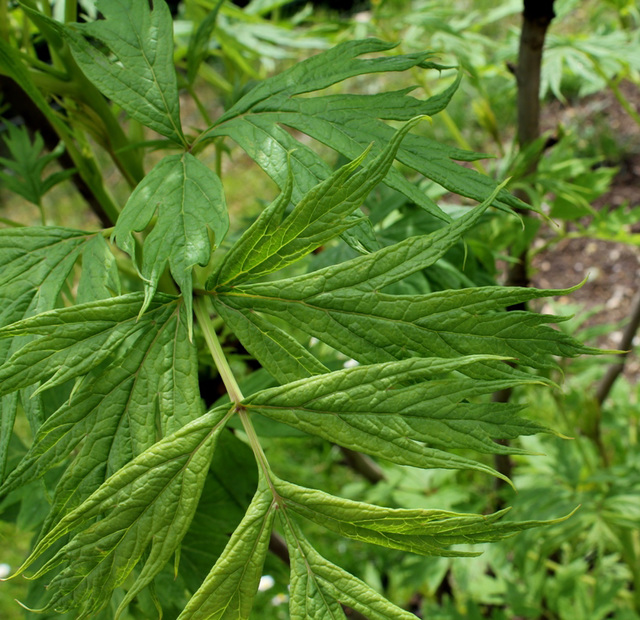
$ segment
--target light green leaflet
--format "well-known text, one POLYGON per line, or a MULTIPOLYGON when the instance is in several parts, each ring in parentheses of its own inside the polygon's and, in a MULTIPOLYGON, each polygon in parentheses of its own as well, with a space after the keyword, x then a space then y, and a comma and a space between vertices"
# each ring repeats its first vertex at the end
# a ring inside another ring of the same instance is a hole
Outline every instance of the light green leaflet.
POLYGON ((180 616, 178 620, 244 620, 249 618, 255 595, 257 591, 268 546, 276 509, 274 498, 264 479, 261 479, 257 492, 242 521, 231 537, 228 544, 202 585, 194 595, 180 616))
POLYGON ((489 515, 463 514, 438 510, 406 509, 393 509, 336 497, 314 489, 308 489, 277 479, 274 484, 283 506, 305 518, 349 538, 429 556, 461 557, 479 555, 479 553, 451 550, 450 545, 462 543, 468 544, 485 543, 511 536, 515 533, 541 525, 542 521, 512 522, 500 520, 510 509, 506 509, 489 515))
POLYGON ((161 276, 168 261, 172 275, 182 291, 188 314, 189 329, 191 333, 192 295, 192 268, 196 265, 205 265, 209 262, 212 252, 222 241, 228 229, 229 223, 222 184, 216 174, 189 153, 165 157, 143 180, 133 192, 118 219, 113 235, 117 244, 135 260, 136 255, 134 233, 145 229, 153 217, 157 216, 153 229, 145 239, 140 273, 145 282, 145 297, 141 312, 145 310, 151 302, 161 276))
POLYGON ((340 603, 357 610, 371 620, 414 620, 416 616, 394 605, 366 584, 322 557, 305 538, 296 523, 290 519, 280 517, 291 556, 291 575, 290 614, 292 620, 305 620, 346 619, 340 603))
MULTIPOLYGON (((467 398, 534 381, 529 375, 510 369, 503 380, 486 380, 470 379, 459 374, 468 366, 495 359, 485 355, 448 360, 429 358, 369 365, 337 371, 264 390, 246 398, 242 404, 250 413, 257 413, 354 450, 378 456, 399 464, 425 468, 472 469, 498 475, 491 467, 464 457, 432 447, 444 445, 448 448, 472 447, 494 453, 490 436, 497 431, 484 421, 488 409, 481 404, 463 403, 467 398)), ((510 430, 518 435, 536 432, 544 428, 512 415, 509 420, 510 430)), ((496 421, 501 418, 500 405, 496 404, 493 410, 498 412, 496 421)))
POLYGON ((85 529, 74 535, 34 576, 39 576, 64 563, 64 568, 51 580, 50 587, 53 594, 45 609, 62 613, 76 608, 78 620, 90 619, 109 599, 112 590, 123 582, 151 545, 142 570, 118 610, 123 611, 136 594, 151 581, 171 557, 187 529, 195 512, 217 439, 229 414, 225 407, 208 413, 152 446, 112 476, 80 506, 66 515, 36 546, 19 571, 24 571, 57 540, 85 525, 85 529), (107 515, 97 522, 94 517, 107 515))
MULTIPOLYGON (((0 230, 0 327, 16 322, 26 317, 52 309, 73 266, 81 255, 88 261, 93 261, 92 252, 84 253, 95 244, 97 236, 81 231, 55 227, 25 227, 0 230)), ((15 392, 1 397, 2 422, 0 428, 0 474, 4 473, 7 451, 14 423, 19 394, 15 392)), ((26 343, 24 339, 0 339, 0 363, 4 363, 12 353, 26 343)), ((30 414, 33 406, 38 407, 39 399, 30 394, 23 399, 23 404, 28 403, 24 410, 29 414, 32 431, 36 432, 41 421, 30 414)), ((92 270, 95 277, 100 278, 99 268, 92 270)), ((117 286, 117 275, 113 274, 113 285, 117 286)))
POLYGON ((361 204, 372 189, 384 179, 390 169, 402 141, 421 118, 417 117, 403 126, 378 156, 367 165, 360 168, 368 153, 368 149, 358 157, 341 168, 311 190, 299 201, 289 215, 284 218, 284 212, 291 198, 292 182, 290 177, 283 194, 267 208, 226 256, 218 271, 207 284, 207 288, 236 284, 248 279, 255 279, 280 269, 298 260, 351 227, 354 223, 347 219, 361 204))
POLYGON ((62 30, 69 43, 75 59, 86 75, 102 93, 119 105, 131 116, 143 124, 181 145, 186 146, 186 141, 181 128, 176 74, 173 63, 173 37, 172 20, 168 6, 161 0, 154 2, 152 11, 148 3, 135 0, 104 0, 98 2, 97 7, 106 19, 94 22, 67 26, 62 30), (94 46, 87 38, 94 38, 107 48, 107 53, 94 46))

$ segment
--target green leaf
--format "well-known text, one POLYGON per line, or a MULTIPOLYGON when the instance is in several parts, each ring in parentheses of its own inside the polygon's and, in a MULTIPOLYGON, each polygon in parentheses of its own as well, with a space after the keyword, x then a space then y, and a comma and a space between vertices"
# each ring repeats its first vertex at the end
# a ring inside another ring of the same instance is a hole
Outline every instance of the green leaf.
MULTIPOLYGON (((89 245, 93 236, 83 231, 52 227, 22 227, 0 230, 0 327, 10 324, 32 315, 54 308, 67 277, 81 252, 89 245)), ((4 477, 7 453, 18 405, 18 393, 1 397, 0 404, 2 419, 0 427, 0 476, 4 477)), ((25 343, 24 339, 0 339, 0 363, 4 363, 16 349, 25 343)), ((28 394, 28 404, 36 405, 37 401, 28 394)), ((37 431, 37 423, 31 418, 32 431, 37 431)))
MULTIPOLYGON (((188 531, 181 543, 179 565, 175 567, 191 592, 197 591, 224 550, 231 536, 240 523, 246 512, 258 486, 258 475, 255 458, 249 446, 241 441, 231 432, 221 433, 212 461, 199 504, 188 531)), ((237 417, 233 417, 228 424, 229 428, 237 417)))
MULTIPOLYGON (((262 415, 351 449, 380 457, 399 464, 425 468, 472 469, 503 477, 488 466, 431 446, 444 446, 448 448, 479 448, 488 452, 494 451, 490 433, 504 433, 486 419, 488 411, 482 404, 464 403, 466 399, 517 385, 534 382, 534 378, 501 364, 503 379, 468 378, 460 374, 470 365, 496 360, 490 356, 473 356, 451 360, 435 359, 415 359, 356 367, 317 376, 261 391, 245 398, 242 404, 250 413, 262 415)), ((514 416, 509 421, 510 433, 525 434, 539 430, 539 426, 514 416)), ((499 419, 503 419, 499 404, 494 404, 499 419)))
MULTIPOLYGON (((112 347, 113 354, 88 373, 77 385, 72 394, 43 424, 35 438, 33 445, 0 489, 0 493, 4 494, 39 477, 74 453, 75 457, 58 482, 45 528, 83 501, 108 478, 135 457, 154 444, 159 433, 164 436, 173 432, 202 414, 197 377, 196 350, 187 338, 187 323, 184 306, 174 302, 158 308, 142 318, 144 328, 140 331, 135 321, 136 306, 130 308, 129 332, 123 329, 120 344, 112 347)), ((117 314, 112 303, 100 309, 99 304, 92 304, 95 320, 101 312, 105 318, 117 314)), ((52 336, 69 328, 68 311, 48 333, 52 336)), ((76 356, 88 355, 81 343, 76 348, 76 356)), ((48 340, 46 335, 39 342, 48 340)))
POLYGON ((136 293, 123 296, 46 312, 0 329, 0 338, 24 335, 41 336, 27 343, 0 367, 0 394, 5 394, 44 380, 40 387, 39 392, 86 374, 106 361, 118 356, 122 343, 152 328, 159 315, 175 311, 177 301, 175 297, 157 295, 143 315, 138 314, 143 295, 136 293))
POLYGON ((201 64, 207 58, 209 42, 215 28, 219 11, 224 0, 218 0, 215 5, 200 24, 195 32, 193 32, 189 42, 187 54, 187 81, 191 84, 193 84, 201 64))
POLYGON ((224 298, 214 298, 214 307, 227 326, 234 332, 243 345, 278 382, 287 383, 304 377, 328 372, 327 368, 302 345, 289 334, 251 310, 238 310, 224 303, 224 298))
POLYGON ((393 137, 380 155, 368 164, 360 168, 368 153, 368 149, 358 157, 341 168, 311 190, 301 199, 289 215, 283 219, 284 211, 290 199, 292 187, 291 178, 282 195, 267 208, 227 254, 218 271, 208 282, 208 288, 237 284, 248 279, 255 279, 291 264, 344 231, 353 224, 345 219, 358 208, 372 189, 384 178, 391 166, 402 141, 408 132, 423 117, 419 117, 407 123, 393 137))
MULTIPOLYGON (((363 59, 358 56, 387 51, 395 46, 373 39, 346 42, 304 61, 256 86, 221 117, 203 137, 229 136, 243 148, 281 188, 285 188, 287 175, 287 153, 296 142, 279 125, 285 125, 306 133, 350 159, 355 158, 371 142, 379 151, 391 138, 393 131, 383 120, 406 120, 417 115, 434 115, 445 107, 458 86, 457 81, 443 93, 423 102, 408 96, 409 89, 381 95, 316 95, 302 98, 297 95, 320 90, 354 76, 380 72, 403 71, 416 67, 431 68, 438 66, 428 62, 429 52, 363 59)), ((475 154, 451 148, 419 136, 413 136, 398 150, 398 160, 417 170, 450 190, 480 201, 496 187, 492 180, 452 161, 477 159, 475 154)), ((329 176, 318 155, 307 149, 291 160, 294 176, 293 199, 297 202, 313 185, 329 176)), ((401 192, 434 215, 445 221, 449 219, 435 204, 393 169, 384 182, 401 192)), ((528 206, 502 190, 494 202, 501 208, 528 206)))
POLYGON ((164 0, 154 0, 152 11, 148 3, 134 0, 100 0, 98 8, 105 18, 91 23, 65 25, 63 32, 70 45, 74 58, 84 73, 104 95, 120 106, 134 119, 181 145, 188 146, 181 128, 177 82, 173 61, 173 35, 171 14, 164 0), (98 41, 103 48, 93 46, 91 39, 98 41))
MULTIPOLYGON (((501 287, 488 287, 441 291, 425 295, 392 295, 340 285, 358 273, 346 262, 343 273, 332 267, 320 272, 286 280, 237 287, 218 294, 215 303, 217 308, 225 307, 227 317, 232 311, 247 317, 260 313, 284 320, 290 325, 331 346, 361 363, 374 363, 412 357, 441 357, 452 358, 462 355, 490 354, 517 359, 518 363, 536 368, 554 368, 558 365, 553 356, 573 357, 586 353, 597 353, 596 349, 584 346, 567 334, 551 328, 548 324, 564 321, 563 317, 526 312, 502 312, 505 308, 519 302, 568 293, 573 289, 557 290, 516 289, 501 287)), ((266 325, 262 332, 268 333, 266 325)))
MULTIPOLYGON (((135 259, 135 241, 133 233, 142 231, 149 225, 153 217, 157 214, 153 229, 144 241, 141 271, 141 276, 145 281, 145 297, 141 313, 147 308, 156 291, 159 280, 168 261, 172 275, 180 287, 190 317, 192 308, 192 268, 196 265, 204 266, 208 264, 212 252, 222 241, 228 229, 229 221, 222 185, 218 176, 189 153, 165 157, 143 180, 132 193, 118 220, 113 235, 118 246, 135 259)), ((191 333, 191 317, 189 323, 191 333)))
POLYGON ((121 294, 120 278, 115 258, 103 236, 98 234, 86 245, 82 262, 82 270, 76 298, 77 303, 81 304, 87 302, 104 299, 121 294))
POLYGON ((428 556, 462 557, 479 555, 479 553, 449 549, 453 544, 475 544, 495 541, 511 536, 516 532, 551 523, 547 521, 534 521, 516 522, 500 520, 510 509, 487 515, 454 513, 449 511, 422 509, 400 509, 383 507, 333 496, 318 490, 305 488, 280 480, 274 480, 274 485, 283 502, 283 506, 312 521, 343 536, 357 540, 428 556))
POLYGON ((349 606, 372 620, 415 620, 415 615, 394 605, 363 582, 325 559, 309 544, 298 527, 291 519, 281 516, 280 521, 284 529, 291 558, 291 576, 290 613, 292 620, 323 620, 327 618, 344 620, 345 615, 339 603, 349 606))
POLYGON ((268 548, 276 506, 272 493, 265 480, 262 478, 255 496, 242 521, 231 537, 225 549, 200 588, 191 599, 180 616, 178 620, 243 620, 249 617, 262 572, 264 561, 268 548))
POLYGON ((113 590, 124 582, 134 567, 150 548, 141 572, 121 603, 117 613, 122 611, 131 599, 156 576, 170 558, 186 532, 196 508, 218 437, 232 411, 225 407, 209 412, 151 447, 113 475, 82 504, 64 517, 38 544, 18 572, 25 570, 60 538, 72 533, 71 539, 34 575, 34 579, 63 564, 62 569, 47 586, 52 595, 45 609, 63 613, 75 608, 78 620, 90 619, 108 601, 113 590))

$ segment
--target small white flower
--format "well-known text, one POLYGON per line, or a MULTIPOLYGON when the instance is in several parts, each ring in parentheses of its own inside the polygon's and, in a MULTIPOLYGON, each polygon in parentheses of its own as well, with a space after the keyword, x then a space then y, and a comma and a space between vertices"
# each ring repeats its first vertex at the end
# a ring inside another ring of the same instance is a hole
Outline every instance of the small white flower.
POLYGON ((288 602, 289 598, 286 594, 282 593, 280 593, 272 598, 270 603, 274 606, 279 606, 288 602))
POLYGON ((9 576, 11 572, 11 568, 9 564, 4 563, 0 563, 0 579, 3 579, 9 576))
POLYGON ((275 582, 274 578, 269 575, 263 575, 260 580, 258 590, 262 592, 270 589, 274 586, 275 582))

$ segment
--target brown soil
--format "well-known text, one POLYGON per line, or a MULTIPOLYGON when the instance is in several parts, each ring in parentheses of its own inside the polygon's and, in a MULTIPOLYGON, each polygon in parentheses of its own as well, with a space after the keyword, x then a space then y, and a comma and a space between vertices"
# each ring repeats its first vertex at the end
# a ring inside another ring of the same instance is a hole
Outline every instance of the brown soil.
MULTIPOLYGON (((578 303, 588 310, 601 308, 586 324, 611 324, 611 331, 597 342, 601 347, 616 348, 619 344, 622 332, 619 323, 629 316, 633 299, 640 286, 640 247, 594 238, 565 239, 535 255, 532 261, 532 284, 545 288, 565 288, 576 284, 589 275, 588 283, 570 296, 560 299, 560 303, 578 303)), ((640 128, 608 91, 584 99, 575 105, 565 105, 555 102, 546 107, 542 124, 544 130, 552 130, 560 124, 575 127, 579 131, 592 127, 594 123, 605 124, 609 134, 622 149, 622 160, 610 163, 620 168, 608 192, 593 205, 597 209, 629 208, 640 205, 640 128)), ((621 88, 628 100, 640 111, 640 89, 626 82, 621 88)), ((640 364, 634 356, 628 362, 627 374, 640 376, 640 364)), ((556 234, 548 228, 543 228, 536 247, 541 247, 556 234)), ((632 227, 634 232, 640 231, 640 221, 632 227)))

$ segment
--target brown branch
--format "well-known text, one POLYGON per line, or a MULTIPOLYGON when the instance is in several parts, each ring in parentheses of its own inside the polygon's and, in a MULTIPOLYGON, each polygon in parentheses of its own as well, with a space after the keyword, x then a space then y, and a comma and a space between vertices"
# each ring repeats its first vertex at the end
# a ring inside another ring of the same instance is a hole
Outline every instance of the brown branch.
POLYGON ((623 352, 617 355, 616 361, 609 366, 605 374, 600 382, 596 391, 596 400, 601 407, 609 394, 616 380, 623 371, 630 352, 633 346, 633 340, 640 326, 640 293, 638 293, 634 299, 632 306, 631 318, 624 331, 618 348, 623 352))
MULTIPOLYGON (((554 0, 524 0, 523 20, 518 53, 518 65, 510 67, 517 80, 517 117, 518 127, 517 131, 518 141, 521 149, 535 141, 540 136, 540 87, 542 59, 546 32, 555 14, 553 8, 554 0)), ((528 287, 530 283, 528 272, 528 248, 525 248, 507 268, 506 286, 528 287)), ((512 462, 509 455, 498 454, 494 458, 494 468, 510 479, 512 471, 512 462)), ((504 389, 494 394, 492 402, 505 403, 510 400, 512 389, 504 389)), ((525 302, 506 308, 510 311, 527 310, 525 302)), ((538 164, 538 158, 533 158, 529 165, 528 173, 534 172, 538 164)), ((507 483, 503 480, 496 477, 495 487, 497 491, 507 483)), ((527 199, 525 192, 515 192, 516 197, 523 201, 527 199)), ((509 443, 505 440, 500 442, 505 446, 509 443)))
POLYGON ((386 479, 386 477, 377 463, 368 456, 341 446, 340 449, 347 465, 356 472, 360 474, 372 484, 376 484, 386 479))

